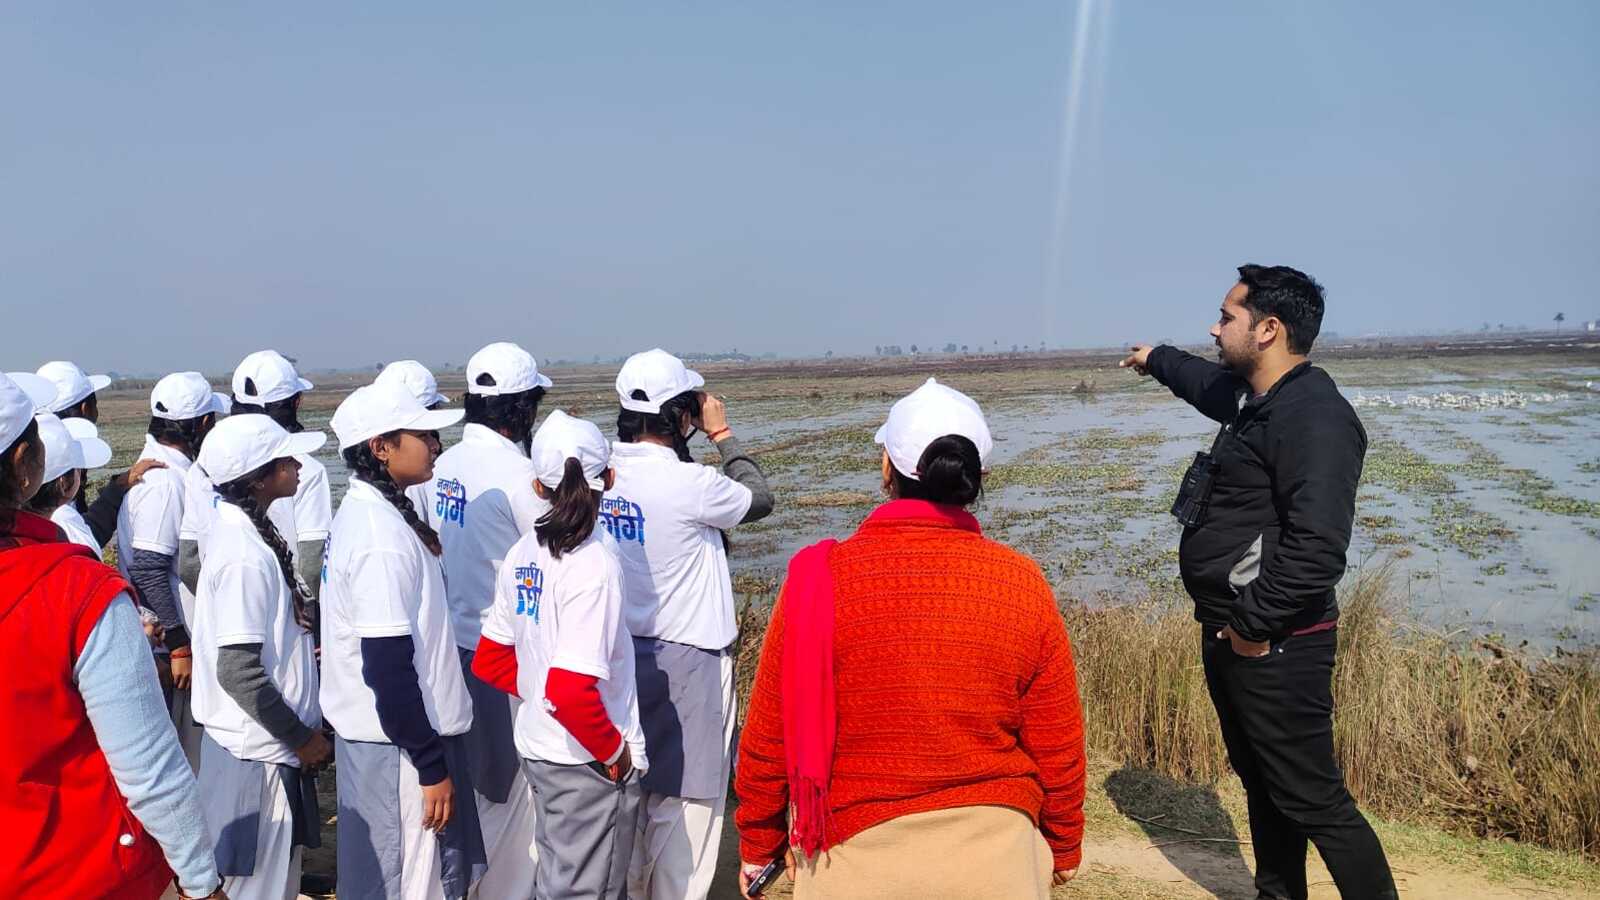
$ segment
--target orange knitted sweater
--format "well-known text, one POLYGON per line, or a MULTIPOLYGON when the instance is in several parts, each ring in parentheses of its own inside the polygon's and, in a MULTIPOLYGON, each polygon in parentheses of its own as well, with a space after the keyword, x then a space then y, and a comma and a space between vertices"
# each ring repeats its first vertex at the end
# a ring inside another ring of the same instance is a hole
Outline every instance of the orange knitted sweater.
MULTIPOLYGON (((828 842, 837 844, 874 825, 909 814, 962 806, 997 805, 1018 809, 1034 819, 1052 849, 1056 871, 1077 868, 1081 857, 1085 764, 1081 709, 1069 639, 1053 596, 1037 565, 1023 555, 979 535, 975 520, 947 507, 945 515, 918 515, 916 501, 897 501, 879 509, 830 553, 829 566, 835 585, 835 666, 837 734, 829 797, 828 842)), ((742 859, 755 863, 779 856, 787 846, 787 787, 781 697, 783 606, 781 595, 767 632, 740 742, 736 784, 742 859)))

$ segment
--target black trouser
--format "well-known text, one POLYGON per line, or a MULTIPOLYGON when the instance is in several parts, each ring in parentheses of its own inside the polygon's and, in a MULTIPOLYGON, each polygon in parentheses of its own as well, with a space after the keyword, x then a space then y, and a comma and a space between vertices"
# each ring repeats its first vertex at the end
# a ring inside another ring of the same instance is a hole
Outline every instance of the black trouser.
POLYGON ((1307 898, 1306 865, 1307 839, 1316 845, 1343 898, 1394 898, 1397 894, 1383 848, 1349 794, 1334 755, 1331 682, 1337 639, 1335 629, 1273 641, 1271 652, 1263 658, 1243 658, 1234 653, 1228 640, 1216 638, 1219 626, 1204 626, 1202 653, 1207 681, 1231 763, 1247 791, 1250 828, 1257 867, 1255 882, 1260 898, 1307 898))

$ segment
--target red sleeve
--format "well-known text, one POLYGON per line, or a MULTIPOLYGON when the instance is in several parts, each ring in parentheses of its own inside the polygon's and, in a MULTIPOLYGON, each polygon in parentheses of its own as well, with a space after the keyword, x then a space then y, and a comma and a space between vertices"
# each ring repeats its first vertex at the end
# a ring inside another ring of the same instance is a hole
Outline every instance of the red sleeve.
POLYGON ((503 692, 520 697, 517 687, 518 668, 515 647, 493 641, 486 637, 480 637, 480 641, 476 650, 471 670, 480 680, 503 692))
POLYGON ((1039 668, 1022 697, 1020 745, 1036 763, 1045 792, 1039 827, 1052 851, 1056 872, 1080 867, 1086 781, 1085 746, 1081 707, 1070 640, 1052 599, 1044 626, 1039 668))
POLYGON ((548 702, 551 715, 599 762, 608 763, 618 752, 622 743, 622 736, 608 716, 598 689, 596 677, 558 668, 550 668, 546 679, 545 698, 548 702))
POLYGON ((787 811, 789 799, 782 713, 781 690, 784 606, 781 594, 769 622, 750 696, 747 717, 740 734, 735 782, 738 801, 735 817, 740 839, 740 859, 745 862, 760 863, 781 856, 788 845, 787 811))

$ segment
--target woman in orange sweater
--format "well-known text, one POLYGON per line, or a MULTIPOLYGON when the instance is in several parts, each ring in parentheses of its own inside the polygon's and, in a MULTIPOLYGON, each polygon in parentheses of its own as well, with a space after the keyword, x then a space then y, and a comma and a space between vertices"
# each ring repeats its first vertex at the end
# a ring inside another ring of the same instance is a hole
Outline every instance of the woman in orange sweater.
POLYGON ((1085 765, 1080 703, 1069 639, 1051 591, 1035 562, 985 537, 966 507, 976 501, 992 441, 981 411, 973 400, 932 380, 894 405, 876 440, 885 447, 882 476, 890 501, 873 512, 850 538, 806 547, 794 559, 767 632, 740 746, 736 780, 743 886, 774 859, 787 858, 798 897, 1048 897, 1051 885, 1073 878, 1081 859, 1085 765))

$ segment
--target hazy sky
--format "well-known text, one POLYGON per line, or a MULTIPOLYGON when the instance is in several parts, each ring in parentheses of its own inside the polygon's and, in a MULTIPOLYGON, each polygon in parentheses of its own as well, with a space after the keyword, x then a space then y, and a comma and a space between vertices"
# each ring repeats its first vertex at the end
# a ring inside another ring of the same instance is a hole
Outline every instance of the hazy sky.
POLYGON ((1346 333, 1592 318, 1600 308, 1600 2, 1100 2, 938 3, 607 4, 607 12, 540 3, 7 3, 0 7, 0 369, 66 356, 96 370, 227 369, 247 351, 273 345, 315 369, 406 357, 458 363, 487 340, 517 339, 541 358, 613 356, 659 344, 681 350, 869 353, 875 344, 1101 344, 1139 338, 1201 339, 1238 262, 1293 263, 1325 281, 1331 302, 1326 328, 1346 333), (1073 150, 1062 147, 1073 72, 1082 76, 1073 150), (1079 23, 1086 54, 1073 66, 1079 23))

